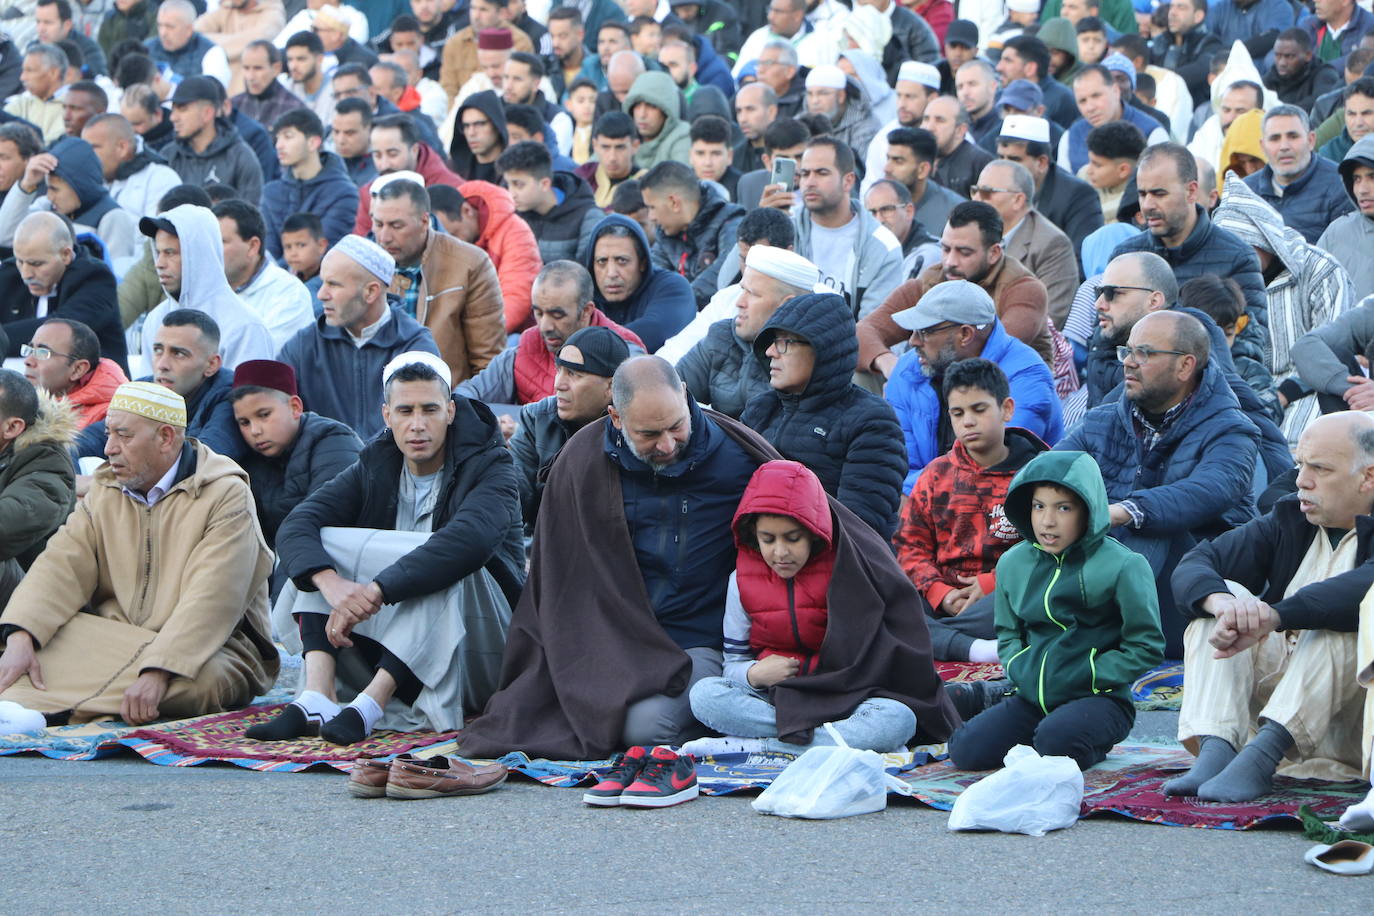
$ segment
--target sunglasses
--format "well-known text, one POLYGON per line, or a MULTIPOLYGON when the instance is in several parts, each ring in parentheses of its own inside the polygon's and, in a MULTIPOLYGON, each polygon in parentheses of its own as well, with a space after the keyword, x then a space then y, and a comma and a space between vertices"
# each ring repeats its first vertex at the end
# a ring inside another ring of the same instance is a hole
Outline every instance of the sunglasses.
POLYGON ((1108 303, 1113 302, 1120 293, 1125 290, 1130 290, 1150 292, 1154 292, 1153 289, 1138 286, 1112 285, 1098 285, 1095 291, 1096 297, 1104 299, 1108 303))

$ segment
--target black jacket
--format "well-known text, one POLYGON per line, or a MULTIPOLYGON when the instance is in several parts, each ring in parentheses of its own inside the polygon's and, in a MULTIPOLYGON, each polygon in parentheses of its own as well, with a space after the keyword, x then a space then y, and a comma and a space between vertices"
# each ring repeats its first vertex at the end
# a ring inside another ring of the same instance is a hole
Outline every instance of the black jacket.
POLYGON ((1205 20, 1184 35, 1182 43, 1175 46, 1173 35, 1166 31, 1156 36, 1151 43, 1151 63, 1173 70, 1183 78, 1189 89, 1195 106, 1210 101, 1210 86, 1207 80, 1212 55, 1227 48, 1222 41, 1209 31, 1205 20))
POLYGON ((966 141, 960 143, 953 153, 948 156, 941 158, 932 175, 936 182, 962 196, 967 198, 971 196, 970 188, 975 184, 984 166, 998 158, 973 142, 966 141))
POLYGON ((889 20, 892 26, 892 36, 885 48, 881 63, 888 76, 889 83, 895 83, 901 64, 907 61, 920 61, 933 64, 942 56, 940 43, 930 25, 920 16, 903 6, 899 5, 889 11, 889 20))
POLYGON ((1172 589, 1180 611, 1189 618, 1204 617, 1200 604, 1209 594, 1229 592, 1224 580, 1237 581, 1278 611, 1282 630, 1316 629, 1355 633, 1359 628, 1360 605, 1374 581, 1374 560, 1371 556, 1371 538, 1374 534, 1374 516, 1364 515, 1356 518, 1357 542, 1355 568, 1299 589, 1290 597, 1283 597, 1314 538, 1326 535, 1304 518, 1295 495, 1278 500, 1270 513, 1193 547, 1180 561, 1172 577, 1172 589))
POLYGON ((284 455, 269 458, 251 449, 239 462, 248 475, 264 537, 270 547, 274 547, 278 529, 290 511, 310 494, 334 478, 354 463, 363 444, 343 423, 307 411, 302 417, 296 440, 284 455))
POLYGON ((766 369, 771 360, 764 354, 778 332, 789 332, 808 341, 816 358, 810 381, 801 394, 786 394, 771 390, 750 400, 740 420, 760 433, 786 457, 801 462, 815 473, 827 491, 889 541, 896 530, 902 484, 909 465, 900 425, 889 403, 851 382, 858 354, 855 322, 845 300, 834 294, 806 294, 782 303, 754 342, 754 353, 766 369))
POLYGON ((553 188, 563 194, 563 200, 545 215, 534 211, 521 211, 517 214, 529 225, 537 241, 541 257, 545 264, 564 259, 582 261, 585 254, 584 245, 589 241, 591 233, 604 214, 595 204, 594 195, 589 185, 575 174, 559 171, 552 174, 553 188))
POLYGON ((1035 207, 1068 236, 1073 245, 1074 252, 1081 265, 1081 246, 1085 237, 1104 225, 1101 204, 1094 189, 1084 181, 1072 175, 1052 161, 1049 169, 1036 196, 1035 207))
MULTIPOLYGON (((1314 55, 1299 71, 1287 77, 1281 76, 1273 66, 1263 76, 1264 86, 1275 91, 1282 103, 1294 105, 1310 112, 1319 96, 1344 86, 1342 74, 1330 64, 1321 60, 1314 55)), ((1313 121, 1314 125, 1321 122, 1313 121)))
MULTIPOLYGON (((47 317, 60 317, 80 321, 90 327, 99 340, 102 357, 112 359, 128 372, 126 342, 118 305, 115 279, 109 267, 78 248, 49 301, 47 317)), ((27 289, 13 258, 0 263, 0 320, 10 341, 4 355, 18 358, 20 346, 31 340, 33 332, 47 319, 36 317, 37 300, 27 289)))
MULTIPOLYGON (((458 396, 455 420, 448 426, 445 460, 431 538, 376 576, 386 603, 395 603, 443 590, 484 567, 491 573, 513 607, 524 584, 524 555, 520 506, 514 466, 494 416, 486 405, 458 396)), ((311 575, 336 564, 321 545, 320 528, 329 525, 393 530, 395 526, 403 458, 389 430, 385 430, 363 447, 357 462, 298 504, 281 524, 277 536, 277 550, 288 575, 302 591, 316 591, 311 575)))
MULTIPOLYGON (((460 106, 456 116, 455 124, 462 125, 462 111, 472 109, 480 111, 496 127, 502 150, 510 145, 504 107, 498 94, 491 89, 471 94, 460 106)), ((469 147, 462 130, 455 129, 449 151, 453 171, 466 180, 486 180, 497 183, 493 164, 480 164, 469 147)))

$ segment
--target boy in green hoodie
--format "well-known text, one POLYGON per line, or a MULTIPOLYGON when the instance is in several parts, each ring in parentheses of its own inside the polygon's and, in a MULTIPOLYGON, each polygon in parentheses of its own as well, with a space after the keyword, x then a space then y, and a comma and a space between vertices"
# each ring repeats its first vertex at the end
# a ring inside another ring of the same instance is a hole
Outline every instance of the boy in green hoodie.
POLYGON ((1025 539, 1007 551, 997 565, 994 611, 999 650, 1014 691, 1004 700, 975 716, 949 739, 950 760, 960 769, 981 770, 999 768, 1008 749, 1025 743, 1044 756, 1069 756, 1084 770, 1104 759, 1110 749, 1129 734, 1135 715, 1129 691, 1133 682, 1161 661, 1164 647, 1153 575, 1145 559, 1106 535, 1110 526, 1106 488, 1093 457, 1078 451, 1051 451, 1035 457, 1016 475, 1005 501, 1005 513, 1025 539))

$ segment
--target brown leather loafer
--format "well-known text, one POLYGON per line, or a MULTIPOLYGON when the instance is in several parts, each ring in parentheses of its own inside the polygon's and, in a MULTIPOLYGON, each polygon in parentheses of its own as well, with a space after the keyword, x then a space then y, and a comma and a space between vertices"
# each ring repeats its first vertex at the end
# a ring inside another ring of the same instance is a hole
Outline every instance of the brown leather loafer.
POLYGON ((498 763, 475 767, 459 760, 438 756, 420 760, 406 754, 393 760, 385 789, 386 797, 400 799, 417 799, 481 794, 495 788, 507 779, 508 770, 498 763))
POLYGON ((347 783, 348 790, 354 797, 371 799, 385 797, 391 762, 385 759, 371 758, 359 758, 352 766, 347 783))

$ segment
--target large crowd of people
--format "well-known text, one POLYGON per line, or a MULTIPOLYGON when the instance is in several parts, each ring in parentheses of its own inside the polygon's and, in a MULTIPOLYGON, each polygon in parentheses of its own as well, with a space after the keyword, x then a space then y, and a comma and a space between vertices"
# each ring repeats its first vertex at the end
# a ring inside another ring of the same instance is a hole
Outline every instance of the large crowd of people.
MULTIPOLYGON (((245 737, 357 744, 378 729, 460 729, 461 755, 615 759, 588 805, 668 806, 696 796, 692 759, 725 752, 797 752, 837 740, 879 752, 944 741, 959 767, 993 769, 1015 743, 1093 766, 1132 730, 1131 684, 1165 659, 1182 659, 1186 684, 1178 736, 1198 759, 1165 790, 1204 802, 1261 799, 1278 773, 1313 779, 1369 778, 1374 724, 1374 616, 1361 610, 1374 579, 1374 17, 1364 0, 321 0, 0 0, 0 487, 0 732, 117 716, 132 724, 243 707, 276 681, 281 649, 304 656, 299 695, 245 737), (1004 679, 944 685, 935 662, 1002 663, 1004 679)), ((499 785, 505 769, 412 758, 359 764, 349 788, 362 797, 467 795, 499 785)), ((1374 793, 1346 821, 1374 829, 1374 793)))

